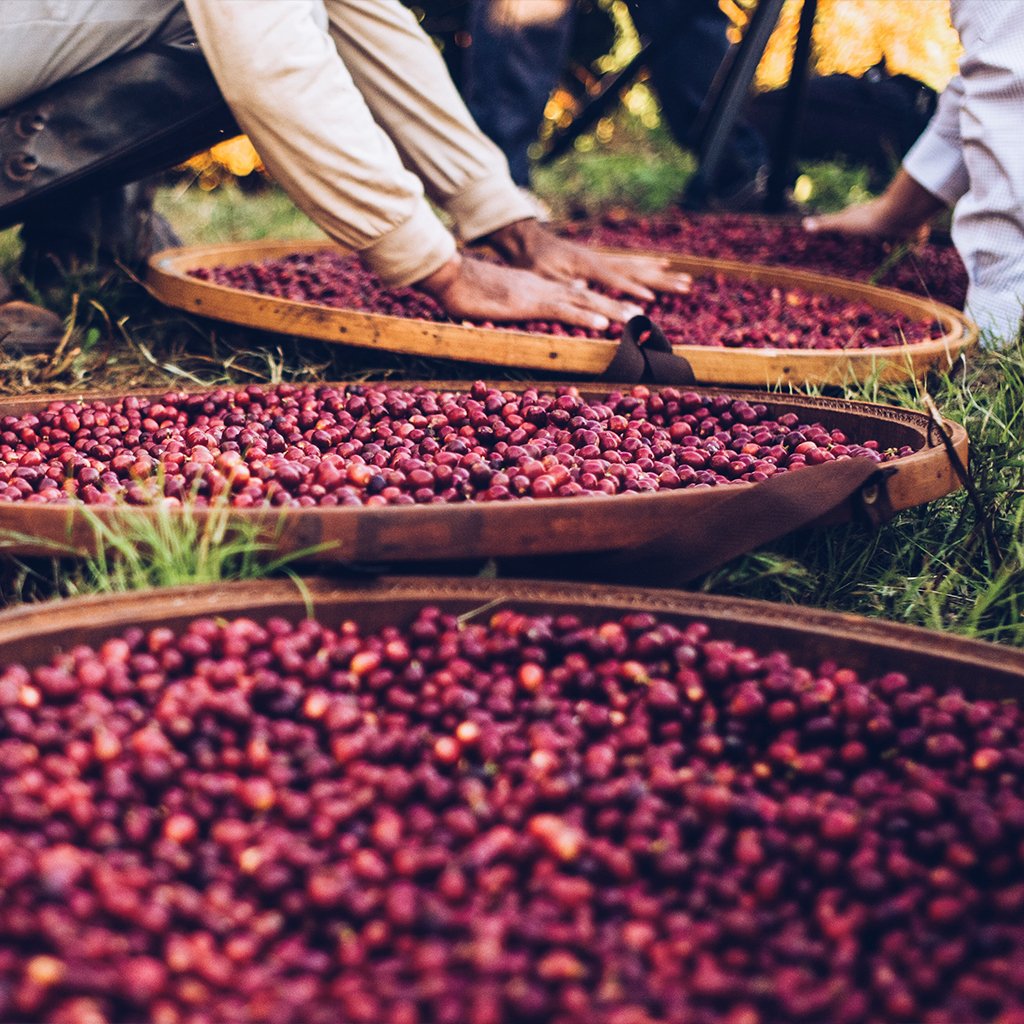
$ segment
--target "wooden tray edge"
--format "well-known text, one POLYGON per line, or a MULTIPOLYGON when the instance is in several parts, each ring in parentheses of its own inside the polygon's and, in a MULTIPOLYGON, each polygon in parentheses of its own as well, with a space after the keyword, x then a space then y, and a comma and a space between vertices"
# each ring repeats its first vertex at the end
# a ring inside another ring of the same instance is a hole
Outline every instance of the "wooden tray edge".
POLYGON ((89 636, 109 635, 133 624, 143 626, 207 616, 286 614, 293 618, 305 618, 307 594, 315 610, 346 603, 346 617, 358 618, 373 607, 396 611, 401 602, 444 603, 464 611, 479 607, 482 615, 505 603, 536 604, 591 610, 646 611, 708 620, 725 637, 751 647, 774 638, 802 639, 807 665, 823 660, 839 660, 861 670, 874 657, 886 657, 886 670, 926 672, 942 685, 957 685, 976 696, 1021 696, 1024 679, 1024 651, 921 628, 800 606, 713 595, 627 587, 439 577, 384 577, 343 583, 314 576, 305 580, 301 591, 292 581, 266 580, 88 597, 24 607, 0 613, 0 657, 9 657, 5 650, 24 651, 36 664, 58 648, 68 649, 89 636))
MULTIPOLYGON (((490 329, 355 312, 260 295, 198 280, 189 276, 187 270, 231 261, 248 262, 298 252, 314 252, 339 246, 326 242, 248 242, 165 250, 150 258, 146 287, 157 300, 189 312, 258 329, 270 329, 319 340, 406 353, 566 373, 602 374, 612 357, 616 343, 602 340, 546 337, 513 330, 490 329)), ((947 331, 943 338, 893 348, 829 352, 799 350, 739 350, 698 346, 675 346, 675 351, 689 359, 699 379, 709 382, 759 386, 782 384, 840 384, 877 374, 882 381, 922 376, 930 369, 949 369, 962 351, 978 343, 977 327, 952 307, 891 289, 803 271, 705 258, 605 249, 622 256, 668 258, 676 269, 691 272, 721 272, 728 276, 788 284, 858 299, 889 311, 911 311, 913 316, 939 319, 947 331)))
MULTIPOLYGON (((614 523, 634 522, 653 537, 671 529, 672 521, 756 484, 736 484, 729 488, 616 496, 612 505, 607 498, 554 498, 499 507, 470 503, 442 506, 268 510, 192 510, 190 514, 201 524, 226 511, 234 524, 248 524, 279 553, 293 553, 320 546, 318 561, 394 561, 518 556, 556 550, 566 553, 617 550, 639 542, 640 535, 615 528, 614 523), (578 529, 581 516, 589 523, 589 530, 578 529)), ((897 470, 886 486, 894 511, 920 505, 955 491, 961 485, 941 444, 930 444, 929 417, 913 410, 843 399, 745 392, 743 398, 780 408, 867 416, 914 432, 922 445, 914 454, 891 465, 897 470)), ((24 555, 84 554, 96 547, 92 519, 109 525, 154 518, 154 509, 127 506, 84 510, 74 505, 29 505, 22 503, 0 503, 0 551, 24 555)), ((0 414, 38 410, 53 401, 76 400, 70 395, 45 395, 0 401, 0 414)), ((955 448, 965 464, 970 448, 963 426, 947 421, 955 448)), ((506 391, 537 387, 554 390, 558 383, 500 383, 506 391)), ((848 503, 823 520, 822 525, 842 522, 853 513, 848 503)), ((398 386, 466 387, 458 382, 393 382, 398 386)), ((614 390, 614 385, 578 384, 585 394, 614 390)), ((730 389, 700 388, 707 395, 736 393, 730 389)), ((80 396, 83 400, 116 396, 108 391, 80 396)), ((174 389, 152 388, 132 393, 158 395, 174 389)))

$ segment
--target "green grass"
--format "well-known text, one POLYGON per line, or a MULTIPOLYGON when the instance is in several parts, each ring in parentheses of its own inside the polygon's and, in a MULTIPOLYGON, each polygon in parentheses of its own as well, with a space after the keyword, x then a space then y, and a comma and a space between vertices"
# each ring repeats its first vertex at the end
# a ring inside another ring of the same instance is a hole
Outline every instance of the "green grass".
MULTIPOLYGON (((285 554, 276 553, 286 521, 282 516, 274 529, 231 517, 231 506, 225 501, 213 504, 203 516, 188 504, 178 510, 158 503, 145 518, 128 510, 105 519, 86 506, 79 507, 91 533, 92 555, 75 559, 73 550, 54 543, 52 559, 10 559, 6 580, 0 576, 0 601, 11 603, 40 594, 68 597, 90 594, 120 593, 159 587, 206 584, 266 578, 285 574, 295 579, 294 563, 317 557, 332 546, 326 543, 285 554)), ((34 539, 12 531, 0 531, 0 551, 34 539)))
POLYGON ((292 203, 280 189, 267 187, 254 194, 244 191, 236 184, 231 182, 212 191, 203 191, 190 179, 178 184, 162 189, 158 194, 155 206, 174 226, 185 245, 211 244, 270 238, 297 239, 320 239, 325 237, 322 231, 292 203), (254 216, 254 208, 258 208, 258 216, 254 216))
MULTIPOLYGON (((801 531, 721 568, 700 583, 701 589, 866 614, 1024 646, 1024 356, 1017 346, 1004 353, 981 352, 954 375, 930 379, 927 388, 948 417, 964 424, 972 440, 971 472, 1000 554, 992 554, 975 510, 964 491, 901 514, 875 532, 857 524, 801 531)), ((42 297, 73 326, 69 347, 55 363, 40 357, 0 361, 0 394, 162 386, 365 378, 376 376, 466 379, 523 377, 522 373, 438 360, 412 359, 214 325, 156 305, 128 273, 71 267, 65 284, 42 297)), ((67 562, 8 563, 0 569, 0 604, 44 596, 250 576, 283 570, 254 539, 235 534, 223 544, 204 541, 186 517, 176 526, 158 516, 148 535, 128 531, 108 536, 108 556, 71 568, 67 562)), ((570 154, 536 174, 535 188, 559 216, 600 213, 615 208, 644 212, 664 207, 680 193, 693 164, 660 129, 649 133, 627 119, 617 126, 612 144, 570 154)), ((209 193, 177 183, 162 190, 157 204, 189 244, 275 237, 312 238, 320 232, 273 187, 251 194, 234 186, 209 193)), ((867 195, 867 176, 857 169, 828 164, 804 168, 812 183, 811 203, 831 209, 867 195)), ((914 386, 880 386, 868 383, 849 395, 920 409, 922 396, 914 386)), ((15 274, 19 246, 14 231, 0 233, 0 270, 15 274)))
POLYGON ((852 204, 864 202, 872 196, 869 181, 870 175, 866 168, 849 166, 840 162, 816 162, 802 166, 801 171, 810 186, 805 202, 819 212, 834 212, 852 204))
MULTIPOLYGON (((965 425, 971 441, 970 476, 983 510, 980 520, 966 490, 900 514, 876 531, 855 524, 800 532, 734 562, 704 579, 702 588, 710 592, 748 596, 858 613, 1024 646, 1024 621, 1020 615, 1024 598, 1024 352, 1018 345, 1007 351, 980 353, 963 374, 932 378, 928 387, 945 417, 965 425), (986 520, 999 551, 992 552, 986 536, 986 520)), ((869 387, 847 395, 921 410, 923 406, 917 387, 907 386, 869 387)))
POLYGON ((570 152, 548 166, 535 169, 532 183, 536 192, 550 207, 556 218, 595 216, 613 209, 626 209, 639 213, 651 213, 663 209, 680 196, 695 167, 692 156, 676 147, 664 127, 650 131, 641 126, 638 120, 623 113, 616 121, 616 135, 608 145, 595 144, 591 150, 570 152))
MULTIPOLYGON (((613 210, 626 210, 640 214, 653 213, 664 209, 681 196, 696 166, 693 156, 676 145, 664 125, 652 130, 645 128, 637 118, 621 110, 614 122, 614 137, 606 144, 596 143, 592 136, 586 138, 587 148, 570 152, 551 164, 534 170, 532 184, 535 191, 549 205, 557 219, 598 216, 613 210)), ((866 168, 835 162, 815 162, 802 165, 798 170, 805 180, 803 187, 810 190, 805 202, 817 212, 831 212, 870 198, 869 172, 866 168)))

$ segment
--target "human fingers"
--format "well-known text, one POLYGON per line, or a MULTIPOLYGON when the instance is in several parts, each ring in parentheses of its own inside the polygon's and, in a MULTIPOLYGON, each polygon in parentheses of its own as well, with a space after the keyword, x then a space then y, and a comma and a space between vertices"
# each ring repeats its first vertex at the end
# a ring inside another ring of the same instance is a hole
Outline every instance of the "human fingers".
POLYGON ((602 254, 591 262, 589 278, 591 282, 647 302, 654 301, 657 291, 675 294, 687 294, 693 282, 690 275, 673 269, 669 260, 656 258, 619 257, 602 254))
POLYGON ((875 238, 896 237, 906 233, 902 224, 896 223, 887 212, 887 208, 882 206, 876 201, 850 206, 835 213, 810 216, 801 221, 804 230, 811 234, 833 233, 853 237, 868 237, 875 238))
POLYGON ((668 260, 649 259, 649 260, 631 260, 623 271, 635 281, 662 293, 683 294, 689 293, 692 287, 692 278, 690 274, 674 269, 668 260))
POLYGON ((633 303, 610 298, 577 283, 570 287, 560 302, 557 317, 572 323, 590 327, 599 330, 605 330, 611 322, 623 323, 642 313, 642 308, 633 303))

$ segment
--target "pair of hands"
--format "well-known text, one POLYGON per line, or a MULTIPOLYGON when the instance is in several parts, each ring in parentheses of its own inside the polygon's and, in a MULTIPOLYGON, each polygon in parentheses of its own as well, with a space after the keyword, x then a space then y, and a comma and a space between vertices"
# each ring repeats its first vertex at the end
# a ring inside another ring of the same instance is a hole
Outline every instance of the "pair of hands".
POLYGON ((668 260, 654 257, 615 256, 599 252, 558 237, 535 220, 523 220, 510 225, 481 240, 491 246, 505 262, 500 264, 457 256, 417 285, 436 298, 452 317, 496 322, 534 320, 556 321, 602 331, 612 322, 624 322, 644 311, 633 302, 614 299, 591 289, 593 285, 646 302, 653 301, 656 292, 686 294, 692 284, 689 275, 670 269, 668 260))
MULTIPOLYGON (((594 291, 591 286, 600 286, 612 292, 646 302, 653 301, 656 292, 686 294, 691 287, 690 275, 671 270, 668 260, 655 257, 614 256, 562 239, 532 219, 515 222, 483 239, 505 262, 500 264, 457 256, 419 283, 419 287, 433 295, 453 318, 496 322, 534 320, 556 321, 602 331, 612 322, 624 322, 643 311, 638 305, 594 291)), ((804 219, 804 228, 811 233, 834 232, 847 235, 921 239, 927 236, 928 222, 945 204, 926 190, 901 168, 883 194, 872 201, 831 215, 804 219)))

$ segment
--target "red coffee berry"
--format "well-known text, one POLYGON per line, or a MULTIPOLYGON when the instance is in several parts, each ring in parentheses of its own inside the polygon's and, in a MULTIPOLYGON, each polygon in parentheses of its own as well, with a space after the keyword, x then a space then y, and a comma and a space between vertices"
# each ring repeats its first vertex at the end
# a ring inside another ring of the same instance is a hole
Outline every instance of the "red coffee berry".
MULTIPOLYGON (((817 423, 801 423, 795 413, 772 418, 766 406, 724 396, 705 397, 668 388, 654 394, 641 386, 593 402, 569 387, 544 396, 532 388, 516 394, 477 383, 464 393, 370 385, 223 389, 206 394, 167 393, 158 399, 127 397, 114 402, 56 403, 34 415, 0 417, 0 501, 144 505, 163 500, 203 505, 226 500, 235 508, 382 505, 565 498, 589 494, 599 496, 759 481, 806 465, 811 454, 819 461, 856 457, 885 462, 911 453, 909 446, 883 452, 871 438, 858 443, 817 423), (73 442, 61 440, 63 416, 73 407, 84 421, 73 442)), ((402 641, 392 641, 380 652, 365 652, 356 665, 373 656, 400 667, 410 659, 402 641)), ((82 680, 95 686, 95 674, 82 680)))
MULTIPOLYGON (((866 303, 826 294, 813 293, 796 286, 779 287, 768 282, 731 279, 722 274, 697 275, 690 295, 661 294, 644 311, 659 324, 671 343, 735 348, 852 349, 902 345, 938 337, 942 330, 936 322, 918 321, 904 314, 883 312, 866 303)), ((195 269, 190 273, 198 279, 246 291, 337 308, 436 321, 448 319, 442 308, 429 296, 410 288, 386 289, 358 258, 324 250, 313 253, 299 253, 258 263, 195 269)), ((579 337, 621 337, 621 325, 614 325, 603 333, 556 323, 533 321, 502 326, 549 335, 579 337)))
POLYGON ((755 650, 718 639, 704 626, 638 612, 621 616, 545 615, 505 607, 486 622, 465 623, 432 607, 407 622, 366 630, 354 620, 341 623, 199 619, 181 630, 127 631, 94 649, 81 644, 38 666, 0 665, 0 1020, 227 1020, 496 1021, 610 1022, 1012 1020, 1024 1002, 1023 860, 1024 856, 1024 717, 1015 702, 974 701, 893 672, 866 679, 833 662, 799 667, 784 652, 755 650))

